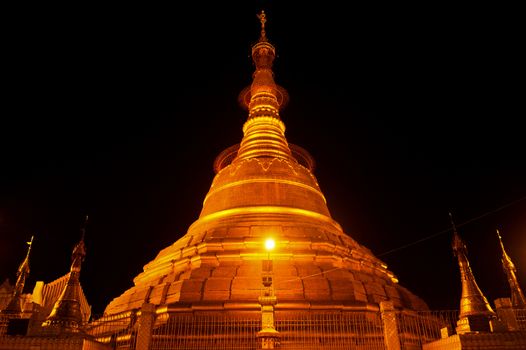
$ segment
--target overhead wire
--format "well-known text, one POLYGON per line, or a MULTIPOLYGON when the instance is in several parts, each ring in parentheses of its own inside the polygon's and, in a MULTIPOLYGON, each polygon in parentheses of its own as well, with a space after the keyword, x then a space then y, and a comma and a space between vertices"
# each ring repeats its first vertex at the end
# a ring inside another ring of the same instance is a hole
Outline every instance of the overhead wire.
MULTIPOLYGON (((452 227, 447 229, 443 230, 434 234, 430 235, 396 248, 387 251, 375 256, 380 257, 401 250, 414 245, 425 241, 443 234, 452 231, 452 227)), ((489 211, 478 216, 465 221, 461 223, 456 225, 457 227, 461 227, 478 220, 489 215, 499 211, 526 199, 526 196, 518 199, 501 206, 491 211, 489 211)))
MULTIPOLYGON (((384 256, 391 253, 398 251, 417 244, 430 239, 438 236, 445 233, 452 231, 452 228, 449 228, 433 234, 404 245, 390 250, 380 254, 376 255, 376 257, 384 256)), ((504 209, 521 201, 526 200, 526 196, 525 196, 518 199, 503 205, 493 210, 484 213, 478 216, 472 218, 461 223, 456 225, 457 227, 461 227, 487 216, 504 209)), ((313 277, 326 274, 336 270, 342 269, 345 267, 337 267, 332 269, 309 275, 301 277, 297 277, 289 280, 281 281, 281 283, 294 281, 299 279, 302 280, 313 277)))

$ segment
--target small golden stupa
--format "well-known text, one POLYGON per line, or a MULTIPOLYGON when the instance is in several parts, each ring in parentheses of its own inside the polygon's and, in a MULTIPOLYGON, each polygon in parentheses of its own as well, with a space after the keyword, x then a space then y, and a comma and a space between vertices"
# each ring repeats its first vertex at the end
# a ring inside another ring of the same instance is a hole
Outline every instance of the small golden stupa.
POLYGON ((260 311, 259 299, 262 289, 262 261, 271 259, 276 312, 307 312, 315 310, 349 311, 366 310, 378 310, 380 301, 391 301, 397 309, 426 310, 427 306, 424 301, 399 284, 397 279, 384 263, 373 255, 370 250, 356 242, 331 216, 324 196, 313 173, 314 161, 303 148, 290 144, 285 137, 285 125, 280 116, 280 111, 287 101, 287 92, 275 83, 272 68, 277 49, 268 41, 265 29, 266 18, 263 11, 259 16, 261 23, 261 36, 252 47, 252 57, 255 67, 251 85, 240 94, 240 100, 248 111, 248 118, 243 127, 243 137, 240 144, 231 147, 219 154, 214 163, 216 175, 206 196, 199 217, 182 237, 170 246, 160 251, 153 261, 144 266, 144 271, 134 278, 134 286, 111 301, 105 310, 105 315, 139 309, 145 302, 172 310, 180 307, 218 312, 260 311), (270 253, 265 250, 264 243, 267 238, 275 240, 275 247, 270 253))

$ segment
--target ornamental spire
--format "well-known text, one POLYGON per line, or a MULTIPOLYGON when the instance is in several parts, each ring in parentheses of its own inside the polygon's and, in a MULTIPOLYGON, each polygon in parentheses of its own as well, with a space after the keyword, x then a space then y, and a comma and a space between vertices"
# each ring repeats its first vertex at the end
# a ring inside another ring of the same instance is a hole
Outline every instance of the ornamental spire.
POLYGON ((452 245, 453 251, 458 260, 459 265, 462 288, 459 319, 457 323, 457 334, 475 331, 490 331, 489 321, 496 315, 487 300, 478 286, 468 260, 467 255, 467 249, 465 244, 459 236, 451 214, 449 213, 453 230, 453 241, 452 245))
POLYGON ((264 10, 263 9, 259 15, 258 13, 257 17, 260 19, 261 25, 261 30, 260 41, 266 41, 266 34, 265 30, 266 16, 264 10))
POLYGON ((288 102, 288 95, 286 91, 275 83, 272 67, 276 54, 275 48, 267 39, 265 27, 267 21, 266 12, 262 11, 257 16, 261 23, 261 33, 258 42, 252 46, 252 57, 255 67, 251 85, 241 92, 239 98, 241 105, 248 109, 248 119, 243 128, 244 137, 240 145, 238 159, 265 157, 291 159, 291 153, 285 135, 285 124, 280 120, 279 111, 288 102))
POLYGON ((23 311, 20 303, 20 298, 23 292, 24 287, 26 279, 30 272, 29 259, 34 237, 33 235, 30 241, 25 243, 29 244, 28 245, 28 249, 25 258, 18 268, 17 273, 17 279, 13 293, 13 295, 9 303, 2 313, 7 314, 15 315, 16 314, 20 315, 23 311))
POLYGON ((512 305, 517 308, 526 308, 526 299, 522 291, 517 279, 516 274, 516 268, 511 259, 505 250, 499 230, 497 228, 496 232, 499 240, 502 253, 502 257, 501 259, 504 271, 507 277, 510 288, 512 305))
POLYGON ((81 228, 81 240, 74 246, 71 257, 72 261, 68 278, 66 285, 60 296, 57 300, 50 314, 41 326, 45 328, 48 328, 50 332, 59 334, 68 333, 77 333, 81 330, 83 319, 80 304, 80 300, 82 293, 79 278, 80 276, 81 266, 86 254, 84 239, 86 226, 88 221, 88 216, 86 216, 84 223, 81 228))

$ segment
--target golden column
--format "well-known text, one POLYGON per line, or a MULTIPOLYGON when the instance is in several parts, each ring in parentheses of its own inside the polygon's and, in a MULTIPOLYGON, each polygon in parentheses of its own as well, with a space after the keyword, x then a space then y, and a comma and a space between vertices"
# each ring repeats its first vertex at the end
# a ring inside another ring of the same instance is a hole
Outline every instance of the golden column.
POLYGON ((274 349, 279 343, 279 332, 276 330, 274 322, 274 306, 277 302, 277 299, 274 293, 272 277, 273 279, 273 265, 270 257, 270 253, 275 247, 275 242, 271 237, 265 241, 265 248, 267 251, 267 259, 262 260, 262 281, 263 287, 262 294, 258 299, 261 305, 262 321, 262 329, 257 333, 257 337, 261 340, 261 349, 274 349))
POLYGON ((505 271, 510 287, 511 296, 511 300, 513 307, 518 308, 526 308, 526 299, 522 291, 517 279, 516 274, 516 270, 515 266, 506 251, 503 244, 501 235, 498 230, 496 230, 502 252, 502 259, 501 259, 504 271, 505 271))
POLYGON ((33 242, 34 237, 33 235, 28 243, 27 241, 28 247, 27 253, 25 258, 19 267, 17 271, 17 279, 11 300, 7 306, 1 313, 14 316, 21 316, 23 311, 20 302, 20 296, 22 295, 25 284, 26 279, 30 272, 29 262, 29 258, 33 242))
POLYGON ((453 242, 452 246, 454 253, 458 260, 459 265, 462 288, 459 319, 457 323, 457 333, 461 334, 469 332, 483 331, 490 332, 490 321, 495 318, 495 314, 476 282, 467 257, 467 249, 464 243, 458 234, 450 212, 451 221, 453 228, 453 242))

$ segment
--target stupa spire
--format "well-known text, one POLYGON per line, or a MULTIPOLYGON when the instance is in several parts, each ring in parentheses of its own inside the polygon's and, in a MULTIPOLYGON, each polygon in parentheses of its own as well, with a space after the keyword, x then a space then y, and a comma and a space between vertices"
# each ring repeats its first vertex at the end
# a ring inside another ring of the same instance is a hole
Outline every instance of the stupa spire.
POLYGON ((32 236, 30 241, 25 243, 29 244, 28 245, 28 249, 25 258, 18 268, 17 273, 17 279, 11 300, 7 306, 1 313, 7 314, 11 314, 13 315, 22 313, 22 309, 20 303, 20 296, 22 295, 26 279, 30 272, 29 260, 30 254, 32 247, 34 236, 32 236))
POLYGON ((500 233, 498 229, 496 231, 499 240, 502 253, 502 257, 501 259, 504 271, 505 271, 510 287, 512 306, 519 308, 526 308, 526 299, 521 289, 516 276, 516 267, 507 253, 504 247, 500 233))
POLYGON ((82 293, 79 277, 80 277, 81 265, 85 257, 86 253, 84 240, 85 236, 85 231, 89 217, 86 215, 84 223, 81 228, 81 239, 75 246, 72 252, 70 270, 67 282, 62 293, 56 302, 50 314, 42 325, 45 328, 50 327, 54 333, 78 333, 81 329, 83 317, 81 311, 80 300, 82 293))
POLYGON ((451 212, 449 214, 453 230, 453 237, 452 248, 454 253, 458 260, 462 287, 462 291, 461 295, 459 320, 457 324, 457 332, 458 334, 474 331, 489 331, 489 321, 493 318, 495 314, 483 293, 478 286, 468 260, 467 255, 467 249, 465 244, 458 234, 451 212))
POLYGON ((252 57, 255 68, 250 86, 240 93, 241 104, 248 108, 248 119, 243 128, 244 137, 240 145, 238 155, 240 159, 260 157, 273 157, 291 159, 291 153, 285 135, 285 124, 280 120, 279 111, 286 103, 289 97, 286 91, 275 83, 272 67, 276 54, 275 48, 267 39, 265 27, 267 20, 266 13, 262 10, 258 17, 261 23, 261 33, 258 42, 252 46, 252 57))
POLYGON ((260 20, 261 24, 261 28, 260 41, 265 41, 267 40, 266 37, 265 25, 266 21, 266 15, 263 9, 260 14, 257 15, 257 16, 260 20))

